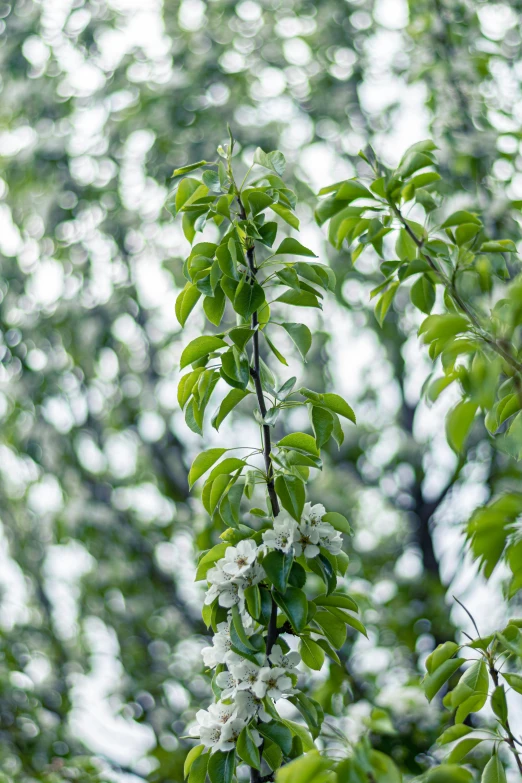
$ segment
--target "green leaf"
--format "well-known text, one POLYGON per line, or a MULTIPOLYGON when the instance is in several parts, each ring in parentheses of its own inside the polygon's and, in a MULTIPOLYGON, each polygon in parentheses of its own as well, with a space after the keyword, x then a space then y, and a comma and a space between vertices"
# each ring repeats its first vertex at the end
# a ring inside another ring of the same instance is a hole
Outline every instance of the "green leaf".
POLYGON ((303 635, 300 640, 299 651, 304 663, 312 669, 319 671, 322 667, 324 662, 325 654, 324 650, 313 640, 309 637, 303 635))
POLYGON ((188 365, 193 363, 206 356, 210 353, 219 349, 228 347, 225 341, 218 337, 214 336, 201 336, 191 341, 182 352, 180 363, 181 370, 188 365))
POLYGON ((288 363, 283 355, 276 347, 264 331, 264 336, 267 343, 270 349, 276 357, 284 366, 288 366, 288 363))
POLYGON ((286 254, 304 256, 317 258, 317 256, 314 252, 307 248, 294 238, 285 238, 274 252, 274 255, 281 255, 286 254))
POLYGON ((461 210, 460 210, 453 213, 442 223, 441 228, 448 228, 460 225, 466 223, 473 223, 477 225, 482 225, 480 220, 476 214, 461 210))
POLYGON ((286 161, 284 155, 279 151, 273 151, 269 153, 265 153, 259 146, 255 151, 254 156, 254 162, 272 171, 281 177, 284 173, 286 161))
POLYGON ((295 743, 295 738, 299 739, 298 747, 300 748, 298 755, 302 756, 304 750, 306 751, 314 749, 314 744, 309 732, 300 724, 294 721, 287 719, 283 719, 282 721, 284 725, 288 727, 293 736, 293 746, 295 743))
POLYGON ((273 203, 270 207, 273 211, 281 217, 284 221, 297 230, 299 229, 299 221, 298 219, 291 210, 276 203, 273 203))
POLYGON ((426 783, 473 783, 473 775, 466 769, 456 764, 441 764, 430 769, 425 777, 426 783))
POLYGON ((410 292, 410 299, 416 308, 429 315, 435 302, 435 287, 429 277, 423 274, 413 285, 410 292))
POLYGON ((447 641, 436 648, 427 658, 425 664, 428 673, 431 673, 440 666, 447 660, 452 657, 459 648, 459 647, 455 642, 447 641))
POLYGON ((321 395, 321 404, 338 415, 345 417, 354 423, 356 423, 355 413, 345 400, 339 395, 332 393, 325 393, 321 395))
POLYGON ((347 633, 345 624, 337 617, 330 612, 326 611, 318 611, 314 617, 314 622, 318 623, 324 631, 328 640, 334 649, 340 650, 346 640, 347 633))
POLYGON ((280 747, 284 755, 288 755, 290 753, 292 745, 292 735, 289 729, 284 724, 274 720, 268 723, 259 722, 257 725, 257 729, 261 735, 271 740, 280 747))
POLYGON ((451 751, 447 758, 448 763, 458 763, 470 752, 483 741, 483 738, 466 738, 457 744, 451 751))
POLYGON ((470 727, 463 724, 457 724, 452 726, 445 730, 441 736, 437 740, 437 744, 442 745, 450 743, 462 738, 474 730, 470 727))
POLYGON ((200 376, 204 372, 204 368, 198 368, 182 376, 178 384, 177 397, 181 409, 183 409, 188 401, 200 376))
POLYGON ((475 402, 463 400, 456 405, 448 414, 446 420, 446 433, 449 444, 456 453, 460 453, 463 449, 465 442, 470 431, 479 405, 475 402))
MULTIPOLYGON (((324 783, 328 780, 332 781, 329 771, 331 765, 331 761, 325 757, 320 755, 316 750, 303 755, 287 764, 278 771, 277 778, 277 783, 324 783)), ((341 783, 340 777, 338 782, 341 783)))
POLYGON ((240 351, 244 351, 245 347, 248 343, 256 331, 245 325, 232 328, 228 333, 228 335, 234 344, 240 351))
POLYGON ((287 617, 296 633, 301 633, 306 625, 308 610, 308 602, 305 593, 298 588, 288 586, 284 595, 276 591, 272 594, 279 607, 287 617))
POLYGON ((400 284, 397 282, 390 285, 389 287, 378 300, 375 309, 375 316, 380 326, 382 327, 384 320, 396 294, 400 284))
POLYGON ((468 330, 470 325, 467 319, 463 316, 453 313, 448 313, 441 315, 430 315, 423 321, 419 329, 419 335, 424 335, 424 342, 429 343, 437 339, 447 339, 468 330))
POLYGON ((190 749, 185 759, 184 766, 184 778, 187 778, 193 763, 202 753, 205 749, 205 745, 199 744, 190 749))
POLYGON ((255 647, 253 647, 245 631, 242 620, 238 605, 236 603, 231 609, 231 615, 233 624, 238 637, 242 644, 247 648, 255 651, 255 647))
POLYGON ((411 261, 417 257, 417 245, 414 240, 406 230, 405 228, 400 229, 398 238, 395 247, 398 258, 404 261, 411 261))
POLYGON ((212 448, 197 455, 193 462, 189 472, 188 479, 189 487, 191 488, 197 480, 207 472, 210 468, 228 449, 224 448, 212 448))
POLYGON ((335 195, 336 200, 351 202, 359 198, 363 198, 374 199, 373 194, 361 183, 353 179, 352 180, 348 180, 340 184, 340 186, 335 195))
POLYGON ((296 449, 315 456, 319 456, 319 451, 315 439, 306 433, 298 432, 287 435, 276 444, 279 448, 296 449))
POLYGON ((478 695, 487 697, 489 684, 489 677, 486 663, 481 660, 473 663, 464 673, 452 693, 452 706, 459 706, 472 697, 478 695))
POLYGON ((230 457, 219 463, 211 472, 208 478, 208 481, 213 481, 218 475, 231 474, 243 468, 247 464, 244 460, 234 457, 230 457))
POLYGON ((514 673, 508 673, 502 672, 502 675, 511 687, 518 693, 522 694, 522 675, 514 673))
POLYGON ((506 783, 506 775, 501 761, 498 754, 494 754, 484 768, 481 778, 481 783, 506 783))
MULTIPOLYGON (((493 711, 503 724, 508 718, 508 710, 504 686, 499 684, 495 689, 491 697, 491 704, 493 711)), ((519 677, 522 685, 522 677, 519 677)))
POLYGON ((322 518, 324 522, 331 524, 335 529, 345 534, 349 535, 353 535, 352 529, 347 519, 342 515, 337 512, 327 512, 322 518))
POLYGON ((203 309, 209 321, 216 326, 219 326, 224 313, 226 300, 225 295, 219 283, 216 288, 213 296, 206 296, 203 303, 203 309))
POLYGON ((247 725, 241 732, 236 743, 236 750, 239 757, 247 764, 255 769, 260 770, 260 756, 259 751, 252 737, 250 730, 247 725))
POLYGON ((443 663, 430 673, 425 676, 422 683, 428 701, 431 701, 438 692, 443 686, 465 661, 467 659, 461 658, 451 658, 443 663))
POLYGON ((311 307, 322 309, 322 306, 316 295, 308 291, 300 290, 302 291, 297 291, 290 289, 279 296, 276 300, 283 303, 294 306, 311 307))
POLYGON ((265 296, 263 288, 256 282, 244 275, 241 280, 237 288, 234 300, 234 308, 239 315, 248 318, 265 303, 265 296))
POLYGON ((247 396, 252 393, 247 390, 233 388, 226 396, 221 403, 218 409, 212 418, 211 422, 213 427, 218 431, 222 422, 235 407, 247 396))
POLYGON ((310 329, 304 324, 284 322, 281 325, 287 332, 299 351, 304 360, 312 344, 312 335, 310 329))
POLYGON ((207 572, 217 561, 223 557, 229 545, 227 542, 217 544, 202 556, 199 561, 195 578, 195 581, 199 581, 205 578, 207 572))
POLYGON ((263 559, 262 564, 268 578, 280 593, 285 594, 288 585, 288 581, 293 562, 293 555, 284 553, 278 550, 275 550, 268 553, 263 559))
POLYGON ((208 773, 211 783, 232 783, 235 767, 235 751, 233 750, 225 753, 221 751, 217 751, 210 756, 208 767, 208 773))
POLYGON ((517 252, 517 248, 515 244, 512 240, 507 239, 505 240, 487 241, 482 244, 480 248, 480 252, 491 252, 495 253, 504 252, 517 252))
POLYGON ((209 165, 207 161, 203 160, 195 163, 185 165, 181 167, 174 170, 172 177, 176 177, 184 175, 188 173, 204 166, 209 165))
POLYGON ((286 474, 277 476, 275 480, 275 488, 283 506, 291 515, 299 523, 304 506, 305 500, 305 489, 302 481, 295 476, 286 474))
POLYGON ((175 312, 177 319, 181 326, 184 326, 190 313, 197 303, 201 295, 201 293, 196 286, 192 283, 187 282, 184 288, 177 297, 175 307, 175 312))
POLYGON ((327 410, 318 406, 311 406, 311 420, 316 442, 319 449, 326 444, 332 435, 334 423, 332 414, 327 410))
POLYGON ((348 610, 358 612, 358 605, 351 597, 343 593, 333 592, 328 595, 321 595, 315 598, 314 602, 317 606, 336 607, 348 609, 348 610))
POLYGON ((188 781, 188 783, 205 783, 207 775, 207 770, 210 757, 210 751, 203 753, 196 758, 191 765, 188 781))
POLYGON ((246 588, 244 592, 247 608, 250 615, 255 619, 259 619, 261 614, 261 597, 259 585, 253 585, 246 588))

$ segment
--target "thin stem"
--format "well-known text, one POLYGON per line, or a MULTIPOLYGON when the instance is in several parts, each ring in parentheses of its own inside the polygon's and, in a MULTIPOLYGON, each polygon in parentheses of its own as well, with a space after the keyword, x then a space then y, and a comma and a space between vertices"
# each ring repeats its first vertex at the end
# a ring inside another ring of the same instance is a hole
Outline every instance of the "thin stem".
MULTIPOLYGON (((254 311, 251 318, 251 327, 254 331, 253 337, 252 362, 250 373, 253 380, 256 393, 259 411, 264 420, 267 411, 261 380, 260 369, 259 324, 258 311, 254 311)), ((280 511, 280 507, 275 489, 274 472, 271 454, 271 434, 269 425, 263 423, 262 428, 263 454, 265 466, 267 489, 273 516, 277 516, 280 511)), ((266 655, 269 656, 278 637, 277 618, 277 605, 272 594, 271 599, 272 600, 270 619, 268 624, 266 640, 266 655)), ((252 281, 254 281, 258 270, 256 266, 254 246, 250 244, 246 251, 248 265, 252 281)), ((261 776, 261 772, 251 767, 250 772, 251 783, 260 783, 274 779, 273 775, 261 776)), ((239 193, 236 188, 237 197, 241 219, 246 220, 246 213, 239 193)), ((262 757, 263 744, 260 748, 260 757, 262 757)))
POLYGON ((517 374, 522 375, 522 364, 515 359, 508 351, 487 332, 483 328, 478 317, 462 298, 457 290, 453 281, 449 279, 445 273, 440 269, 433 259, 424 249, 423 241, 419 239, 400 210, 391 200, 389 204, 406 231, 419 249, 422 256, 447 289, 453 300, 467 316, 477 331, 479 337, 495 351, 500 356, 504 359, 517 374))

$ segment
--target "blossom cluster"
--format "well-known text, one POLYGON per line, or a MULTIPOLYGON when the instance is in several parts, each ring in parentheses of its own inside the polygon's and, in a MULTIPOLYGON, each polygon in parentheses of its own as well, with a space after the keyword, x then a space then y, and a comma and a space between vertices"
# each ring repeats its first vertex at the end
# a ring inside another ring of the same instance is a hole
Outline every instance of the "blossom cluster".
MULTIPOLYGON (((297 667, 301 659, 299 653, 292 651, 285 653, 281 644, 275 644, 268 656, 253 655, 252 659, 243 657, 232 649, 230 612, 227 621, 218 624, 212 645, 204 648, 202 654, 205 665, 210 668, 226 666, 226 670, 219 671, 214 681, 221 690, 221 699, 206 710, 200 710, 196 716, 195 736, 199 736, 202 743, 213 750, 227 751, 232 749, 242 729, 255 719, 265 722, 271 720, 262 701, 267 697, 275 701, 293 695, 297 681, 297 667)), ((266 574, 258 558, 272 548, 288 553, 293 549, 295 556, 316 557, 322 547, 332 554, 338 554, 342 546, 342 535, 322 519, 326 512, 324 506, 306 503, 299 524, 284 512, 276 517, 272 528, 265 531, 262 536, 263 543, 259 546, 251 539, 242 540, 235 546, 229 546, 224 554, 207 573, 208 588, 204 604, 211 605, 217 600, 220 606, 227 609, 237 606, 246 635, 254 633, 254 621, 245 608, 245 588, 259 584, 266 574)), ((253 731, 254 742, 262 742, 258 732, 253 731)))
POLYGON ((341 533, 335 530, 332 525, 322 520, 326 512, 324 506, 320 504, 312 505, 306 502, 299 524, 284 512, 275 517, 273 528, 266 531, 263 535, 263 541, 266 547, 288 553, 292 548, 296 557, 303 555, 308 558, 314 558, 318 556, 322 547, 332 554, 337 556, 342 548, 342 538, 341 533))

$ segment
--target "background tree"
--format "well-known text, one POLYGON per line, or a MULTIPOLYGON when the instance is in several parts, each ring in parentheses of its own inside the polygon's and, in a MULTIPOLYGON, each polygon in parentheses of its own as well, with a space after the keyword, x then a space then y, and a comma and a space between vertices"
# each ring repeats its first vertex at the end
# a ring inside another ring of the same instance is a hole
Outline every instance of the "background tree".
MULTIPOLYGON (((124 3, 54 6, 20 1, 3 15, 2 176, 5 183, 1 216, 3 358, 2 496, 5 569, 3 604, 2 766, 7 776, 29 779, 80 768, 81 739, 91 754, 154 779, 180 778, 186 747, 175 740, 209 691, 199 674, 199 592, 190 587, 192 575, 178 566, 190 562, 193 532, 205 543, 199 506, 187 503, 186 475, 197 440, 187 441, 176 407, 175 385, 181 345, 174 310, 183 245, 163 205, 172 169, 183 161, 212 157, 216 130, 230 121, 245 146, 283 149, 301 201, 320 186, 364 170, 356 154, 368 141, 393 164, 407 145, 406 133, 415 118, 417 139, 433 135, 439 146, 447 192, 456 206, 481 213, 490 236, 518 237, 518 134, 516 122, 519 7, 417 3, 386 16, 386 4, 336 2, 273 7, 252 3, 172 4, 135 9, 124 3), (311 178, 311 157, 321 161, 321 181, 311 178), (105 741, 107 726, 120 729, 113 741, 105 741)), ((426 710, 417 684, 422 660, 436 642, 453 637, 444 587, 457 571, 455 558, 443 558, 444 580, 439 573, 444 540, 479 504, 520 480, 517 465, 495 450, 479 425, 470 435, 466 465, 457 464, 434 427, 430 432, 419 390, 425 373, 412 346, 416 340, 408 295, 397 297, 381 332, 368 296, 381 279, 376 266, 354 275, 345 251, 330 256, 337 278, 338 308, 329 312, 309 359, 306 386, 322 390, 350 355, 351 370, 341 386, 359 410, 359 427, 331 457, 333 471, 313 489, 328 507, 351 508, 356 532, 351 569, 367 598, 371 651, 342 648, 343 666, 316 683, 316 698, 345 721, 370 713, 372 703, 392 707, 396 734, 372 735, 377 747, 389 749, 404 769, 419 773, 436 734, 436 718, 426 710), (410 699, 408 711, 397 710, 396 683, 410 699)), ((468 577, 456 585, 462 598, 468 577)), ((312 214, 303 206, 303 224, 312 214)))

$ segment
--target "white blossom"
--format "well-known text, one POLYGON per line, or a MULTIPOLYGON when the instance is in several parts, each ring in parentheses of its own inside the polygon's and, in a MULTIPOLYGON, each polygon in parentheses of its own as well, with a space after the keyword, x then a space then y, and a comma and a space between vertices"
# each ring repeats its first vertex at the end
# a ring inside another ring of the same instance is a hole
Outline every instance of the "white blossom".
POLYGON ((195 736, 199 736, 203 744, 207 747, 225 749, 230 749, 225 747, 230 741, 231 731, 227 731, 223 737, 224 730, 228 722, 236 719, 236 708, 235 704, 226 704, 220 701, 210 705, 208 710, 199 710, 196 715, 198 725, 194 730, 195 736))
POLYGON ((321 552, 318 545, 319 541, 319 533, 317 528, 312 526, 307 523, 301 523, 294 537, 294 550, 297 557, 303 554, 308 558, 316 557, 321 552))
POLYGON ((222 728, 219 746, 219 750, 225 752, 233 749, 239 736, 239 735, 246 725, 246 721, 234 717, 234 719, 227 722, 222 728))
POLYGON ((219 565, 225 574, 229 575, 229 578, 241 576, 245 574, 256 559, 258 548, 252 540, 247 539, 241 541, 235 546, 228 547, 226 551, 223 559, 219 561, 219 565))
POLYGON ((216 677, 216 684, 221 690, 221 698, 226 699, 233 698, 236 694, 239 684, 239 680, 229 671, 221 671, 216 677))
POLYGON ((322 522, 322 518, 326 513, 325 507, 321 504, 315 504, 314 506, 308 501, 304 506, 301 521, 308 524, 313 527, 323 524, 322 522))
POLYGON ((242 720, 249 721, 256 716, 263 722, 269 722, 272 718, 266 711, 261 700, 248 690, 238 691, 235 699, 235 703, 237 711, 237 717, 242 720))
POLYGON ((289 552, 293 543, 297 524, 290 516, 282 512, 275 517, 273 527, 267 530, 263 534, 263 540, 265 547, 272 549, 277 549, 285 553, 289 552))
POLYGON ((259 698, 263 698, 268 696, 276 700, 284 694, 292 691, 293 684, 285 669, 281 667, 263 667, 260 671, 256 682, 252 688, 253 693, 259 698))
POLYGON ((258 584, 265 576, 265 572, 261 564, 255 562, 241 575, 241 583, 245 590, 248 587, 258 584))
POLYGON ((230 669, 233 675, 239 681, 238 690, 251 689, 254 684, 256 683, 261 667, 248 660, 244 660, 240 663, 235 665, 231 665, 230 669))
POLYGON ((205 666, 212 668, 221 663, 225 663, 232 652, 231 648, 230 627, 228 622, 222 622, 217 625, 218 632, 214 636, 212 640, 212 646, 203 648, 201 651, 205 666))
POLYGON ((336 555, 342 550, 342 544, 343 542, 341 533, 333 528, 333 526, 327 523, 322 523, 318 528, 320 545, 329 551, 331 554, 336 555))
POLYGON ((221 583, 217 584, 212 584, 207 592, 204 603, 207 605, 212 604, 217 597, 219 605, 225 608, 230 608, 238 603, 242 609, 244 605, 244 586, 240 579, 239 581, 221 583))
POLYGON ((286 654, 284 654, 280 645, 276 644, 272 649, 271 653, 268 657, 271 664, 275 667, 281 668, 289 671, 294 669, 301 662, 301 657, 297 651, 290 651, 286 654))

